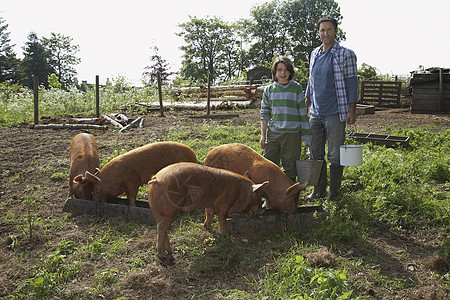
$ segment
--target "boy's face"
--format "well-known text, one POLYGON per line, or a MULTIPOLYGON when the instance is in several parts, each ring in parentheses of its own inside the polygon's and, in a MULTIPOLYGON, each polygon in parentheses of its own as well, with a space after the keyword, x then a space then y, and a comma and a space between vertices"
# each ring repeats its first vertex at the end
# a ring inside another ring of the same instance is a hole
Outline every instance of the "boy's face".
POLYGON ((276 76, 277 82, 279 82, 281 84, 287 84, 289 81, 290 73, 287 69, 285 64, 281 62, 277 64, 276 71, 276 76))

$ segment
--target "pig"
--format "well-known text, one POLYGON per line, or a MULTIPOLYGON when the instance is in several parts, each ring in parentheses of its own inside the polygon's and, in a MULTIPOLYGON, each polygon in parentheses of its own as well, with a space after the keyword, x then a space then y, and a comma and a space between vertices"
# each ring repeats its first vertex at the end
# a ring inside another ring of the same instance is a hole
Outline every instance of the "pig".
MULTIPOLYGON (((204 161, 204 165, 229 170, 241 174, 247 174, 250 179, 254 182, 260 182, 269 181, 270 183, 261 189, 261 195, 266 198, 266 206, 277 210, 283 214, 292 214, 297 212, 299 193, 307 187, 308 181, 303 184, 293 182, 276 164, 262 156, 251 148, 245 145, 237 143, 231 143, 212 148, 208 153, 204 161)), ((213 213, 210 208, 206 210, 207 222, 204 223, 210 223, 213 213)))
POLYGON ((74 137, 72 141, 69 155, 70 159, 69 178, 69 190, 68 197, 72 196, 76 198, 90 200, 94 189, 94 185, 86 179, 85 174, 86 171, 94 173, 100 165, 97 143, 93 135, 85 133, 79 133, 74 137))
POLYGON ((154 216, 157 226, 157 253, 160 258, 164 257, 166 253, 172 254, 167 231, 174 219, 180 211, 189 211, 196 208, 210 208, 217 209, 221 235, 226 234, 226 217, 230 211, 250 214, 262 212, 261 201, 256 191, 269 183, 255 184, 249 179, 241 175, 229 171, 191 163, 177 163, 164 168, 155 175, 149 183, 149 204, 154 216))
POLYGON ((188 146, 175 142, 156 142, 138 148, 116 157, 109 162, 95 174, 86 171, 86 178, 94 184, 94 188, 93 197, 95 201, 104 202, 110 202, 119 195, 126 193, 130 206, 136 206, 136 197, 140 186, 147 183, 159 170, 171 164, 179 162, 188 162, 197 163, 196 153, 188 146))

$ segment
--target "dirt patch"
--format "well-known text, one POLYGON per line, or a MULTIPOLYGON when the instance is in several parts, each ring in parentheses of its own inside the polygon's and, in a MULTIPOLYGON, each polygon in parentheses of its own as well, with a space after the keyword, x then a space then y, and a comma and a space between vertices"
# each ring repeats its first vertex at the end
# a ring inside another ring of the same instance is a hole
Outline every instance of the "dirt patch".
MULTIPOLYGON (((0 227, 0 263, 2 271, 0 275, 0 298, 5 297, 14 289, 16 284, 32 275, 41 256, 48 254, 48 245, 57 245, 62 238, 89 242, 89 237, 95 230, 98 221, 95 217, 83 216, 78 217, 56 230, 36 226, 36 240, 29 244, 23 241, 18 248, 12 247, 15 242, 14 238, 22 234, 18 227, 19 219, 28 212, 24 200, 33 195, 33 191, 38 189, 41 206, 38 213, 40 218, 53 220, 57 227, 68 214, 61 212, 68 190, 66 179, 51 178, 56 172, 66 176, 69 166, 69 151, 72 138, 78 132, 69 130, 31 130, 29 123, 17 128, 0 128, 0 173, 1 177, 0 200, 2 217, 0 227)), ((437 245, 443 240, 440 232, 435 235, 419 236, 407 236, 387 234, 379 237, 373 237, 368 241, 379 249, 383 249, 378 263, 374 263, 372 271, 382 270, 383 276, 405 278, 413 275, 423 285, 409 288, 410 294, 387 295, 371 289, 361 293, 381 299, 403 298, 420 299, 441 299, 446 292, 436 288, 443 275, 434 276, 431 272, 440 273, 442 264, 435 255, 437 245), (401 255, 406 246, 409 254, 401 255)), ((228 273, 215 274, 207 278, 198 278, 190 274, 188 261, 178 261, 174 266, 164 267, 149 260, 148 265, 135 271, 122 270, 119 262, 105 267, 118 269, 128 274, 123 280, 125 286, 136 286, 131 290, 125 287, 105 289, 103 296, 108 299, 120 295, 129 299, 152 298, 178 298, 193 289, 206 289, 213 291, 224 289, 249 289, 243 276, 253 268, 238 260, 228 273)), ((239 125, 259 123, 259 111, 251 109, 232 111, 213 111, 214 119, 206 117, 206 112, 180 111, 166 112, 166 117, 160 117, 158 113, 150 113, 144 116, 144 127, 120 134, 114 129, 93 132, 99 145, 100 160, 107 159, 114 151, 129 150, 140 144, 163 139, 171 129, 183 126, 200 126, 209 122, 239 125)), ((411 114, 407 108, 379 109, 373 114, 358 116, 356 130, 368 133, 383 133, 401 128, 405 129, 424 128, 434 131, 450 129, 450 114, 411 114)), ((131 260, 133 256, 140 254, 145 255, 145 248, 154 247, 156 235, 152 229, 134 232, 142 238, 138 243, 127 241, 127 253, 122 253, 124 260, 131 260)), ((80 295, 86 286, 90 286, 93 279, 92 269, 95 265, 86 265, 82 267, 82 275, 78 282, 70 284, 72 295, 80 295)), ((318 255, 329 264, 335 264, 333 255, 326 251, 318 255)), ((66 118, 46 118, 41 123, 66 123, 66 118)), ((210 299, 226 299, 218 292, 209 292, 210 299)), ((260 264, 270 264, 277 251, 267 255, 267 261, 260 264)), ((122 230, 127 227, 125 222, 118 220, 115 225, 122 230)), ((259 276, 257 267, 250 276, 259 276)), ((365 274, 361 271, 360 280, 365 281, 365 274)))

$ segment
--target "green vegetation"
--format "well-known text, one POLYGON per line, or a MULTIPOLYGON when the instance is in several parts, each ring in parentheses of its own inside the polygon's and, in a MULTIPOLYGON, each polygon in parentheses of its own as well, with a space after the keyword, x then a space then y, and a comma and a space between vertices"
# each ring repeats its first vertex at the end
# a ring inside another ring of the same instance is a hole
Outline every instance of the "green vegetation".
MULTIPOLYGON (((60 116, 95 115, 95 88, 88 89, 86 92, 73 88, 67 91, 59 89, 48 89, 40 88, 39 93, 39 116, 42 117, 50 116, 55 117, 60 116)), ((34 98, 32 90, 16 85, 12 85, 5 83, 0 83, 0 105, 3 109, 0 113, 0 127, 11 126, 16 126, 22 123, 31 123, 34 119, 34 98)), ((158 92, 156 87, 152 86, 143 87, 139 88, 130 86, 119 77, 113 80, 100 88, 100 113, 106 113, 117 112, 123 104, 130 104, 129 99, 133 99, 136 102, 143 102, 145 103, 158 101, 158 92)), ((170 99, 169 90, 164 89, 164 97, 170 99)))
MULTIPOLYGON (((392 294, 423 283, 413 275, 391 277, 372 266, 384 255, 368 241, 385 232, 392 234, 406 232, 424 235, 450 231, 450 130, 433 132, 422 129, 393 131, 387 128, 390 134, 410 137, 410 144, 406 147, 389 148, 365 143, 363 153, 364 165, 344 169, 342 198, 332 203, 320 202, 330 213, 329 217, 311 230, 300 229, 268 230, 249 237, 233 236, 222 237, 218 235, 217 217, 214 218, 212 231, 206 231, 202 225, 204 215, 201 210, 180 214, 169 232, 170 238, 177 255, 177 264, 185 266, 186 274, 179 275, 193 282, 199 278, 236 276, 236 269, 248 286, 210 291, 205 280, 195 288, 182 290, 184 297, 194 299, 207 299, 216 292, 230 299, 361 299, 369 285, 381 288, 392 294), (327 249, 325 255, 321 254, 322 249, 327 249)), ((37 192, 41 187, 33 184, 22 199, 6 199, 2 201, 2 224, 17 229, 18 234, 9 236, 8 249, 14 252, 17 264, 25 264, 35 244, 42 248, 41 242, 65 234, 58 244, 48 244, 37 264, 26 268, 26 278, 17 282, 7 298, 12 299, 72 298, 76 299, 105 297, 120 298, 122 289, 139 291, 153 275, 158 276, 155 246, 155 226, 149 226, 147 235, 145 226, 122 220, 109 220, 84 217, 83 222, 73 218, 58 219, 51 216, 41 216, 39 209, 45 201, 37 192), (20 216, 7 209, 14 205, 24 205, 26 213, 20 216), (70 232, 81 226, 86 235, 81 239, 70 232), (76 290, 80 281, 84 281, 84 290, 76 290)), ((210 147, 231 142, 239 142, 258 149, 259 123, 236 126, 231 122, 221 126, 212 120, 195 127, 190 124, 173 128, 165 139, 181 142, 191 147, 202 163, 210 147)), ((92 92, 50 90, 42 90, 43 113, 50 115, 82 114, 92 110, 92 92), (89 99, 89 103, 80 99, 89 99)), ((22 106, 30 105, 29 92, 2 85, 1 102, 9 113, 1 112, 1 126, 12 126, 31 119, 28 113, 22 106)), ((135 89, 110 85, 102 88, 103 107, 113 112, 129 99, 136 101, 154 101, 155 91, 150 88, 135 89)), ((38 166, 38 174, 63 182, 67 173, 60 169, 52 170, 45 166, 38 166)), ((450 239, 445 236, 436 248, 436 255, 448 261, 450 254, 450 239)), ((27 170, 10 177, 5 183, 12 189, 23 182, 27 170)), ((114 145, 109 160, 128 149, 117 141, 114 145)), ((139 200, 147 200, 147 191, 141 187, 138 196, 139 200)), ((440 288, 450 285, 447 278, 442 276, 440 288)), ((404 250, 396 254, 400 256, 409 253, 406 244, 404 250)), ((136 140, 133 145, 137 147, 147 142, 136 140)))

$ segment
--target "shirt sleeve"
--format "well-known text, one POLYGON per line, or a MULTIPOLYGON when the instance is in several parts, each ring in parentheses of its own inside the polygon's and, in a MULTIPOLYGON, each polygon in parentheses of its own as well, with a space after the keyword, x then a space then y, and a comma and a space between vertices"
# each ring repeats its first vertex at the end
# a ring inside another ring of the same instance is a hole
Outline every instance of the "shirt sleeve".
POLYGON ((344 78, 356 77, 357 75, 357 58, 355 53, 350 49, 346 49, 344 56, 345 62, 344 60, 344 65, 343 72, 344 78))
POLYGON ((309 118, 307 113, 307 109, 305 103, 305 99, 302 92, 301 87, 300 88, 300 92, 298 96, 299 98, 299 112, 301 131, 301 137, 302 139, 305 143, 305 145, 310 146, 312 141, 312 132, 310 127, 309 118))
POLYGON ((260 115, 261 115, 261 119, 267 121, 265 122, 269 122, 271 118, 271 107, 269 101, 269 86, 267 86, 264 90, 263 96, 262 97, 260 115))
POLYGON ((359 89, 359 85, 358 81, 357 76, 352 77, 346 78, 345 79, 345 84, 348 103, 353 103, 358 102, 359 89))
POLYGON ((307 87, 305 93, 305 97, 308 97, 309 99, 310 95, 310 88, 309 79, 308 82, 307 87))

